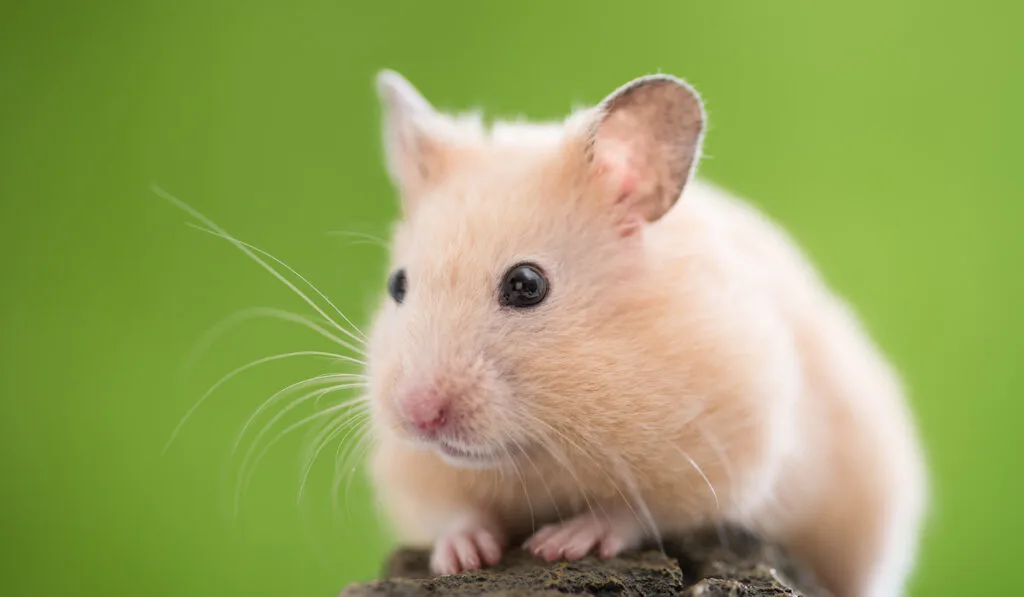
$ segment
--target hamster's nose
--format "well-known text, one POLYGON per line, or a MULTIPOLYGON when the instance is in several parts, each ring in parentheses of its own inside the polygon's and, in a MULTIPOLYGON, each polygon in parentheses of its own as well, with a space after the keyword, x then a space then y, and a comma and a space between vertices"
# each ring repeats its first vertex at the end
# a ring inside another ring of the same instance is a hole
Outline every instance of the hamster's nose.
POLYGON ((448 421, 448 402, 438 391, 431 389, 414 389, 404 395, 401 402, 401 406, 406 418, 419 431, 427 436, 432 436, 445 426, 448 421))

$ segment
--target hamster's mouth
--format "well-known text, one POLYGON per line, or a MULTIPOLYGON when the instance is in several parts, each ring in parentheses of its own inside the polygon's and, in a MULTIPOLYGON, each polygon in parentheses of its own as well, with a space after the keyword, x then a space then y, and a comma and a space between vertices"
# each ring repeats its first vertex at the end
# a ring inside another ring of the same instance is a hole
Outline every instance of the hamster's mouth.
POLYGON ((485 468, 498 464, 502 459, 496 451, 474 450, 461 447, 445 441, 440 441, 435 444, 436 452, 449 464, 453 466, 465 468, 485 468))

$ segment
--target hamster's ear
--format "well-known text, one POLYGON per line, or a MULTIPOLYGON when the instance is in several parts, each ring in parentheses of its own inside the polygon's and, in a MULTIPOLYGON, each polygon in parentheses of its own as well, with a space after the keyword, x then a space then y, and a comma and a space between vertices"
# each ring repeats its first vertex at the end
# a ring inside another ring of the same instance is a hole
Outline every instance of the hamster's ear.
POLYGON ((640 221, 653 222, 659 219, 674 205, 694 171, 698 162, 705 128, 705 114, 701 98, 687 83, 667 75, 653 75, 636 79, 615 91, 597 106, 589 124, 588 163, 591 179, 603 188, 603 192, 624 208, 624 216, 633 223, 640 221))
POLYGON ((376 77, 377 90, 383 109, 383 143, 386 163, 390 176, 402 195, 403 207, 408 208, 411 201, 439 179, 445 166, 446 145, 441 133, 446 124, 446 117, 436 111, 408 81, 396 72, 389 70, 381 70, 376 77))

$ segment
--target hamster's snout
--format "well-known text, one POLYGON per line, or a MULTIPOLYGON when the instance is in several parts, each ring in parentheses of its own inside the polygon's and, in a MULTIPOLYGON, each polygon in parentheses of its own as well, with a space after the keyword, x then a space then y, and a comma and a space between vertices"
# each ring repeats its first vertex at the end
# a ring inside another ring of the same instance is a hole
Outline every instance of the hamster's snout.
POLYGON ((508 454, 506 442, 509 430, 502 430, 498 422, 508 418, 501 414, 504 389, 483 361, 476 359, 467 362, 420 371, 399 383, 392 393, 393 412, 408 441, 420 447, 435 451, 453 466, 476 467, 495 464, 508 454))
POLYGON ((399 408, 406 421, 426 439, 434 439, 445 427, 449 421, 449 415, 450 399, 435 388, 431 387, 419 387, 406 391, 399 399, 399 408))

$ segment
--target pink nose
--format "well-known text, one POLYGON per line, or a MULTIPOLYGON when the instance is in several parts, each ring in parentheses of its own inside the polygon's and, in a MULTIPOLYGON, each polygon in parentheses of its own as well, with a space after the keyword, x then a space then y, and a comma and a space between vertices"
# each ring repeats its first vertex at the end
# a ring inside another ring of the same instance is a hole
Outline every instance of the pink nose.
POLYGON ((421 432, 427 434, 433 434, 440 430, 448 421, 448 407, 447 400, 434 390, 418 390, 409 391, 402 399, 402 410, 409 421, 421 432))

